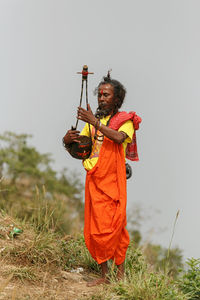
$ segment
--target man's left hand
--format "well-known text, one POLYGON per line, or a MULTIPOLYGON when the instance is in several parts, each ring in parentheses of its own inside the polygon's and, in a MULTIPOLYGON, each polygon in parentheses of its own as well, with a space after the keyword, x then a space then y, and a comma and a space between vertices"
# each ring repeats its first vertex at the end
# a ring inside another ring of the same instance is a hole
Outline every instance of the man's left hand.
POLYGON ((82 107, 78 107, 77 114, 77 119, 81 120, 88 123, 92 125, 94 125, 96 121, 97 120, 93 114, 89 104, 88 105, 88 110, 83 109, 82 107))

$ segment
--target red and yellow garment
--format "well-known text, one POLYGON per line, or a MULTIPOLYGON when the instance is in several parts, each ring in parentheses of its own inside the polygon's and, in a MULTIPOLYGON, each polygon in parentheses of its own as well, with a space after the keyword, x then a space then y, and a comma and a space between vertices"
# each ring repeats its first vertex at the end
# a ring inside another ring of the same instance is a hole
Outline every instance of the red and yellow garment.
MULTIPOLYGON (((99 138, 96 140, 94 139, 95 129, 91 124, 90 126, 92 138, 92 144, 93 144, 92 148, 92 152, 89 158, 84 160, 83 163, 84 168, 88 171, 92 169, 94 167, 98 160, 101 146, 102 146, 103 140, 103 135, 100 131, 96 131, 99 138)), ((122 131, 126 133, 128 137, 126 139, 123 143, 124 154, 126 154, 126 150, 128 143, 131 143, 134 132, 133 122, 130 120, 128 120, 122 124, 119 128, 117 128, 118 131, 122 131)), ((85 125, 81 133, 81 135, 83 135, 90 136, 89 125, 90 124, 85 124, 85 125)), ((105 126, 110 118, 110 116, 106 116, 101 119, 101 123, 105 126)))

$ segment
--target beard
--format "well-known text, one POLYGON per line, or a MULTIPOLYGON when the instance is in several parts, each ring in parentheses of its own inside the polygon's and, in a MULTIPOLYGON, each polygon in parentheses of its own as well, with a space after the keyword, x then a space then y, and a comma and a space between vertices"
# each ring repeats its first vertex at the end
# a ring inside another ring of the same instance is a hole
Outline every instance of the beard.
POLYGON ((106 103, 100 103, 95 113, 95 117, 100 118, 100 119, 109 115, 110 115, 113 110, 114 106, 113 108, 113 105, 109 105, 106 103))

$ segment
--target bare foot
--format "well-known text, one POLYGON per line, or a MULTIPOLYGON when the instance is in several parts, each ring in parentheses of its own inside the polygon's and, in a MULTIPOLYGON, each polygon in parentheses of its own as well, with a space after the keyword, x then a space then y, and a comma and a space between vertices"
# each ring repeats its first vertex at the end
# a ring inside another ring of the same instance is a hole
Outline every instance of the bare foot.
POLYGON ((109 282, 107 278, 98 278, 100 279, 96 279, 92 281, 87 283, 87 286, 90 287, 96 286, 102 284, 108 284, 109 282))

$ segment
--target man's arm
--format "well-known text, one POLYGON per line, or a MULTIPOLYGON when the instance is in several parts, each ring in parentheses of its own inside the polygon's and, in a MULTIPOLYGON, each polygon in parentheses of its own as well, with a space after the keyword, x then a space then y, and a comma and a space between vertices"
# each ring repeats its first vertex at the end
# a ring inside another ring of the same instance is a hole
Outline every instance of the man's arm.
POLYGON ((107 137, 112 140, 116 143, 120 144, 124 142, 124 141, 127 137, 127 134, 124 132, 123 131, 119 132, 113 129, 112 129, 105 125, 101 124, 100 131, 102 133, 107 137))
MULTIPOLYGON (((112 129, 105 125, 101 124, 100 128, 97 130, 99 130, 107 137, 115 142, 119 144, 123 143, 126 138, 127 138, 127 134, 122 131, 120 132, 117 131, 112 129)), ((83 107, 78 107, 77 118, 94 126, 97 124, 98 120, 93 114, 90 108, 89 103, 88 105, 88 111, 82 108, 83 107)))

